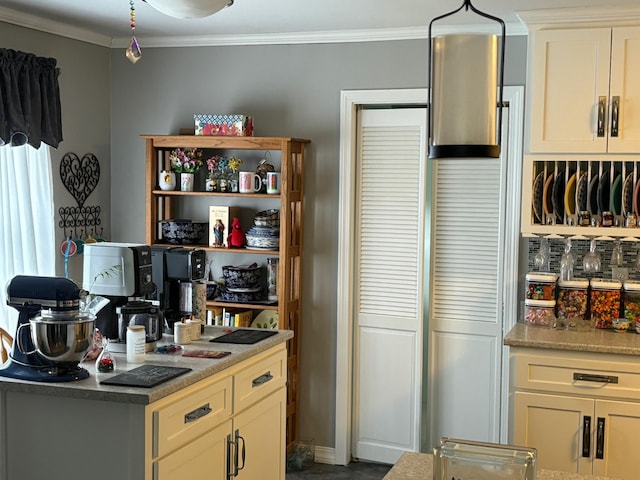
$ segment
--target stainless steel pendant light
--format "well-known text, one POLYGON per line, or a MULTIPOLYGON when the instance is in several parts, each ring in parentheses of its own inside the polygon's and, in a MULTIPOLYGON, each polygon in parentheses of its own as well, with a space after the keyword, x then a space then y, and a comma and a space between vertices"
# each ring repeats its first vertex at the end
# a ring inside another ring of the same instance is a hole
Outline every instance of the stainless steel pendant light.
POLYGON ((473 6, 470 0, 466 0, 458 9, 435 18, 429 24, 429 53, 428 72, 430 85, 429 94, 429 158, 482 157, 496 158, 500 156, 504 67, 504 52, 506 35, 505 24, 501 19, 480 11, 473 6), (432 37, 433 23, 463 10, 470 10, 476 14, 499 23, 501 28, 502 41, 498 51, 498 36, 483 34, 451 34, 432 37))

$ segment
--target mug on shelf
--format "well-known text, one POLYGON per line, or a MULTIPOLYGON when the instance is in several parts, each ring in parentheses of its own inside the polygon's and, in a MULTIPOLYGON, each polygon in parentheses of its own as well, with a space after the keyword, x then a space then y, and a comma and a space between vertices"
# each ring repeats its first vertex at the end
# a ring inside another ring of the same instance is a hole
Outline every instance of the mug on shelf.
POLYGON ((239 193, 254 193, 259 191, 261 187, 262 183, 261 177, 257 173, 253 172, 239 171, 239 193))
POLYGON ((174 190, 176 186, 176 180, 175 173, 171 171, 163 170, 159 176, 159 186, 161 190, 174 190))
POLYGON ((267 194, 279 194, 281 189, 280 182, 280 172, 267 172, 267 194))

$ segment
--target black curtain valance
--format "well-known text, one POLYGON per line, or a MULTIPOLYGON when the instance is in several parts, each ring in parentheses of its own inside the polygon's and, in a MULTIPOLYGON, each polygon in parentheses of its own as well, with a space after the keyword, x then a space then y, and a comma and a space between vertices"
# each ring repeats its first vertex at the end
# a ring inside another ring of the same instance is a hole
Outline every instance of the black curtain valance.
POLYGON ((58 79, 60 71, 56 66, 56 59, 40 57, 24 52, 0 48, 0 145, 22 145, 26 143, 38 149, 42 142, 56 148, 62 140, 61 108, 58 79))

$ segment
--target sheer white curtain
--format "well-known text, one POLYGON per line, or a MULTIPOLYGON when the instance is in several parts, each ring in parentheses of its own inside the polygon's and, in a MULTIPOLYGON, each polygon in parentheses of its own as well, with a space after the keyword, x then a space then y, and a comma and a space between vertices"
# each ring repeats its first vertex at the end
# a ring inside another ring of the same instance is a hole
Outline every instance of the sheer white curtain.
POLYGON ((8 146, 0 147, 0 326, 12 334, 15 330, 17 311, 6 304, 6 285, 17 274, 51 276, 55 275, 55 223, 52 184, 52 170, 49 146, 43 143, 39 149, 26 145, 14 147, 8 146))

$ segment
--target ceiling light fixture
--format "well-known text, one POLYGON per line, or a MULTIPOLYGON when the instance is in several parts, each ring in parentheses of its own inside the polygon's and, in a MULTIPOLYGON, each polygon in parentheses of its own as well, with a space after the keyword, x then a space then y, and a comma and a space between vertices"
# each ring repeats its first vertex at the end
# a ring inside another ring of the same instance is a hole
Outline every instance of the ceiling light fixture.
POLYGON ((174 0, 143 0, 148 4, 158 11, 168 16, 181 19, 203 18, 214 14, 226 7, 233 5, 233 0, 184 0, 180 1, 174 0))
POLYGON ((504 68, 505 24, 501 19, 477 10, 468 0, 457 9, 435 18, 429 23, 429 113, 428 118, 429 158, 476 157, 498 158, 500 154, 504 68), (484 34, 451 34, 432 37, 433 23, 464 9, 501 24, 502 40, 499 52, 497 35, 484 34))

